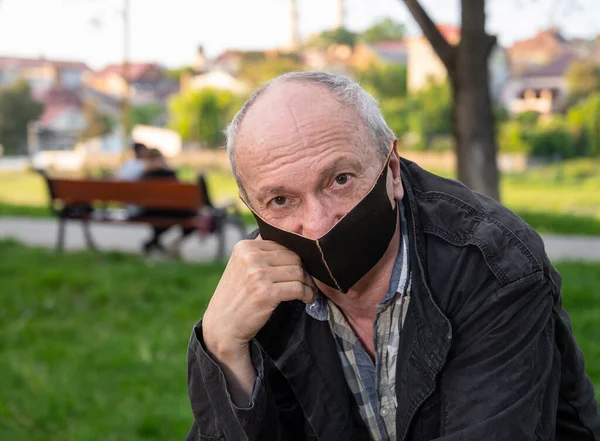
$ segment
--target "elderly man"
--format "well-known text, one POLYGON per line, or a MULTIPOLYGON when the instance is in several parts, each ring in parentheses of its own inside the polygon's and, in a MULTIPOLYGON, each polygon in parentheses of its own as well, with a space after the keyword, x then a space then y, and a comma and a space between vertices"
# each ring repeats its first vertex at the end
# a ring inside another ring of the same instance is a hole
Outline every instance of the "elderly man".
POLYGON ((574 339, 567 315, 561 306, 561 277, 551 266, 538 234, 498 202, 472 192, 458 182, 435 176, 398 156, 395 136, 387 126, 373 97, 344 76, 317 73, 290 73, 277 78, 255 92, 234 119, 228 131, 228 149, 241 197, 257 218, 260 235, 237 244, 201 322, 193 330, 189 348, 189 393, 195 420, 187 440, 334 440, 600 440, 600 418, 591 382, 585 374, 583 356, 574 339))

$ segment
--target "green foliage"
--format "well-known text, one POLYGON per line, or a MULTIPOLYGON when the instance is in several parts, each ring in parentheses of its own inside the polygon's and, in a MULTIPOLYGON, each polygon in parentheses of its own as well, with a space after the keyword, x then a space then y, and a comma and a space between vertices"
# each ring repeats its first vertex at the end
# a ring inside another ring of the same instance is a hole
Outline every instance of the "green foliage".
POLYGON ((19 81, 13 85, 5 88, 0 88, 0 144, 3 146, 5 154, 16 153, 20 153, 27 140, 27 126, 28 122, 36 120, 40 117, 43 111, 43 106, 32 98, 30 88, 27 82, 23 81, 19 81))
POLYGON ((556 160, 572 158, 580 156, 586 152, 580 151, 581 147, 577 141, 577 136, 569 128, 563 118, 557 116, 545 123, 529 128, 526 132, 524 137, 526 142, 531 146, 530 151, 531 156, 556 160))
POLYGON ((358 39, 358 35, 344 28, 333 29, 328 30, 312 36, 307 42, 307 46, 320 49, 325 49, 332 45, 346 45, 352 48, 354 47, 358 39))
POLYGON ((254 57, 243 63, 239 73, 239 78, 249 84, 252 88, 256 88, 262 83, 272 79, 284 73, 303 70, 303 66, 297 54, 289 53, 291 54, 281 54, 265 57, 254 57))
POLYGON ((146 105, 133 107, 131 110, 131 121, 132 127, 136 125, 156 125, 163 115, 165 111, 164 107, 160 104, 148 104, 146 105))
POLYGON ((512 153, 516 152, 523 153, 529 153, 531 150, 531 146, 525 139, 525 132, 526 130, 523 124, 517 121, 507 121, 509 122, 502 123, 498 125, 498 140, 499 150, 502 152, 512 153))
POLYGON ((600 92, 598 92, 583 100, 569 110, 566 118, 569 126, 577 132, 580 137, 579 144, 583 154, 598 157, 600 156, 600 92))
POLYGON ((208 147, 218 147, 223 145, 224 139, 223 131, 238 108, 238 100, 230 91, 210 89, 203 89, 199 91, 192 91, 172 97, 169 104, 170 127, 181 135, 183 140, 199 142, 208 147))
POLYGON ((434 83, 430 83, 429 87, 408 96, 407 120, 409 121, 409 130, 414 133, 418 134, 423 149, 427 150, 432 147, 432 143, 437 136, 451 135, 453 133, 452 120, 452 100, 450 88, 448 83, 438 84, 434 83))
POLYGON ((535 125, 538 121, 540 116, 538 112, 532 111, 527 111, 516 115, 515 120, 519 123, 526 126, 531 126, 535 125))
POLYGON ((100 137, 110 133, 113 127, 113 123, 109 117, 101 113, 94 104, 90 102, 85 102, 83 111, 86 122, 86 127, 79 135, 79 140, 84 141, 91 138, 100 137))
POLYGON ((592 94, 600 92, 600 66, 596 63, 590 60, 574 62, 569 68, 566 74, 566 78, 570 96, 572 103, 585 98, 592 94))
POLYGON ((388 17, 377 22, 360 34, 360 39, 367 43, 375 43, 380 41, 395 40, 399 40, 403 39, 406 33, 406 26, 403 24, 395 21, 388 17))
POLYGON ((167 70, 164 75, 169 79, 173 81, 178 82, 180 81, 181 77, 184 73, 191 73, 193 72, 193 68, 189 66, 184 66, 186 67, 182 67, 174 69, 167 70))
POLYGON ((381 101, 392 98, 405 97, 407 93, 407 67, 399 64, 374 64, 363 70, 356 70, 355 77, 362 87, 381 101))

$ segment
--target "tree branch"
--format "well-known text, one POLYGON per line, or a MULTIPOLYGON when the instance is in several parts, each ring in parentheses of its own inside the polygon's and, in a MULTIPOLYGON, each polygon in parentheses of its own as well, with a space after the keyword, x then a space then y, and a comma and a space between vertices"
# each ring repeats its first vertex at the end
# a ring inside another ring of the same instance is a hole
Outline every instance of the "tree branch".
POLYGON ((423 33, 449 72, 452 70, 452 67, 455 49, 444 37, 422 6, 418 0, 403 0, 415 20, 420 27, 423 33))

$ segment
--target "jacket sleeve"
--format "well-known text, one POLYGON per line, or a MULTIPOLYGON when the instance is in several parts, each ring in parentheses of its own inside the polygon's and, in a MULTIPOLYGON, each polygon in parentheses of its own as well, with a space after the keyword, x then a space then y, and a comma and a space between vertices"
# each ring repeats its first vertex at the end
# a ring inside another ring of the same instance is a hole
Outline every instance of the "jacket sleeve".
POLYGON ((440 441, 476 440, 499 441, 534 440, 553 440, 554 436, 560 374, 559 354, 554 344, 554 288, 541 273, 537 273, 490 292, 481 292, 469 295, 470 299, 451 320, 454 334, 452 348, 445 368, 439 380, 441 396, 441 412, 440 441))
POLYGON ((202 339, 201 321, 193 329, 188 349, 188 392, 195 421, 185 441, 257 441, 270 440, 274 441, 301 440, 305 439, 303 430, 293 430, 303 421, 300 406, 294 402, 284 403, 272 392, 269 384, 266 380, 268 365, 265 361, 257 344, 253 341, 251 347, 252 359, 258 375, 254 385, 249 405, 245 408, 238 408, 232 401, 227 389, 225 377, 221 369, 206 352, 202 339))

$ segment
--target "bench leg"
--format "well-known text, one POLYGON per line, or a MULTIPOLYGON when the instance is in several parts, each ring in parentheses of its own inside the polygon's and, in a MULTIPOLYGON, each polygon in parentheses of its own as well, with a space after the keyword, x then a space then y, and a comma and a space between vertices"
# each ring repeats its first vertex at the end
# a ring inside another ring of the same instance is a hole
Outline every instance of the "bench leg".
POLYGON ((58 225, 57 248, 57 251, 62 252, 64 249, 64 240, 66 224, 66 219, 62 217, 59 217, 58 220, 59 224, 58 225))
POLYGON ((91 233, 89 226, 89 222, 84 220, 83 222, 82 220, 82 226, 86 243, 88 248, 93 250, 97 250, 97 248, 93 239, 91 233))

